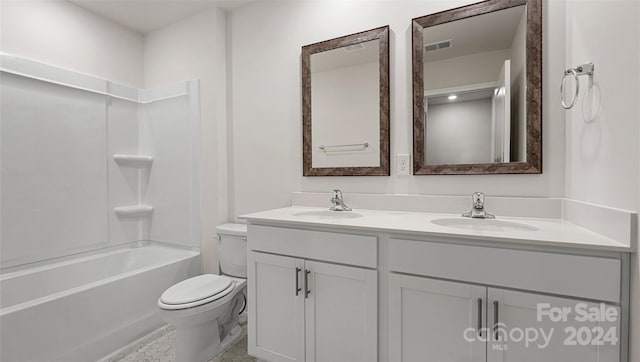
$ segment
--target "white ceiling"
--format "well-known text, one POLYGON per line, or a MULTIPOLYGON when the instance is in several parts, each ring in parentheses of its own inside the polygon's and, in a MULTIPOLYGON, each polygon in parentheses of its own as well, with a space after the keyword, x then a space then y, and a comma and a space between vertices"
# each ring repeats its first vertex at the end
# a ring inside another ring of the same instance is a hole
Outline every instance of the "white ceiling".
POLYGON ((449 100, 448 98, 450 94, 446 94, 437 96, 433 96, 428 98, 428 105, 447 104, 477 100, 484 99, 491 99, 495 88, 491 87, 491 88, 484 89, 465 92, 462 93, 456 92, 457 98, 454 100, 449 100))
POLYGON ((425 44, 452 39, 452 47, 445 49, 424 53, 424 62, 430 62, 472 54, 510 48, 516 32, 521 20, 526 21, 523 17, 525 5, 503 10, 425 28, 423 32, 423 40, 425 44))
POLYGON ((367 42, 359 43, 364 48, 349 52, 345 51, 346 47, 338 48, 318 53, 311 54, 311 72, 313 73, 343 68, 360 64, 375 62, 377 62, 379 58, 379 40, 375 39, 367 42))
POLYGON ((109 19, 139 33, 145 34, 173 23, 202 11, 217 7, 229 10, 243 5, 252 2, 251 0, 107 0, 67 0, 73 3, 101 16, 109 19))

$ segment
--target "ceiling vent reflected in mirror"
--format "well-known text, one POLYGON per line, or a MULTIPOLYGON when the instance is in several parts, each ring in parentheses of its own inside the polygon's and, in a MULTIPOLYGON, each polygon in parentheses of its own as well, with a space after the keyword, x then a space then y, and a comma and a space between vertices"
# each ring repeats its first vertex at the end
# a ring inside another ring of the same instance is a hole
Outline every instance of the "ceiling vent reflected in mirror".
POLYGON ((448 39, 448 40, 441 41, 427 44, 425 44, 424 49, 425 52, 430 52, 444 49, 451 48, 452 46, 452 39, 448 39))
POLYGON ((413 19, 412 30, 413 113, 414 123, 414 174, 477 174, 542 173, 541 127, 542 11, 542 0, 488 0, 413 19), (455 38, 455 48, 451 42, 455 38))
POLYGON ((360 43, 356 44, 350 45, 343 47, 343 48, 346 53, 348 53, 363 50, 366 48, 364 44, 363 43, 360 43))

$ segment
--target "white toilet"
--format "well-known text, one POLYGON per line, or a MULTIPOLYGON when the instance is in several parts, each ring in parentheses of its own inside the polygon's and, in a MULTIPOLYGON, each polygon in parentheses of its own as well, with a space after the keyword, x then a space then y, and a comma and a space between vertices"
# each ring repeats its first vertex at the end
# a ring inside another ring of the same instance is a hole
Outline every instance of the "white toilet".
POLYGON ((246 224, 224 224, 217 227, 217 232, 220 242, 220 266, 222 275, 204 274, 180 282, 167 289, 157 301, 161 317, 176 328, 176 361, 195 362, 208 361, 238 339, 241 335, 241 328, 238 324, 238 315, 244 308, 246 301, 245 295, 246 281, 246 224))

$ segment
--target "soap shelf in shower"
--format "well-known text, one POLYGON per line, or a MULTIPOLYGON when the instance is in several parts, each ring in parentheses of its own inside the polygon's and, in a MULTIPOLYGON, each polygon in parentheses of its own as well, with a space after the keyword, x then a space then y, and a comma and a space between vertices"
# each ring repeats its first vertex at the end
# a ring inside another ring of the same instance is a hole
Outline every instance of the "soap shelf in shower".
POLYGON ((140 204, 140 205, 123 206, 115 207, 114 210, 115 214, 120 217, 139 218, 148 216, 152 214, 154 209, 153 206, 140 204))
POLYGON ((153 161, 153 157, 148 155, 124 154, 114 154, 113 158, 117 164, 124 167, 139 168, 145 168, 150 167, 153 161))

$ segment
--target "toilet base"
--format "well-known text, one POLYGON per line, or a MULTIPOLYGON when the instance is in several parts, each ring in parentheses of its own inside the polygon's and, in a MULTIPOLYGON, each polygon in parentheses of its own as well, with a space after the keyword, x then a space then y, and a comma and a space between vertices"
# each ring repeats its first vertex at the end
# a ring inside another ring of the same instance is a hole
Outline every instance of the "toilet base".
MULTIPOLYGON (((242 334, 242 329, 238 324, 238 314, 242 307, 244 298, 243 289, 238 289, 238 292, 233 296, 232 300, 227 302, 207 313, 200 313, 196 311, 190 318, 178 319, 185 323, 176 324, 177 320, 172 320, 176 326, 176 361, 195 362, 206 362, 215 357, 219 353, 227 348, 234 342, 238 340, 242 334), (193 323, 195 320, 200 320, 200 323, 193 323)), ((172 315, 170 311, 165 316, 172 315)))
POLYGON ((242 335, 242 328, 239 326, 234 327, 228 335, 220 342, 219 330, 216 321, 202 325, 197 328, 180 329, 176 331, 176 361, 206 362, 227 349, 234 343, 240 339, 242 335))
POLYGON ((176 361, 207 362, 221 350, 221 348, 218 328, 216 319, 208 323, 192 328, 184 328, 176 329, 176 361))
POLYGON ((221 347, 219 352, 216 355, 221 353, 229 348, 242 337, 242 329, 240 326, 236 326, 225 338, 221 343, 221 347))
POLYGON ((207 362, 240 338, 242 334, 242 329, 238 324, 239 320, 238 315, 244 304, 244 291, 247 280, 241 279, 234 279, 235 286, 233 291, 219 299, 198 306, 181 309, 165 309, 165 304, 159 300, 160 316, 167 322, 176 328, 176 344, 175 348, 176 362, 207 362))

